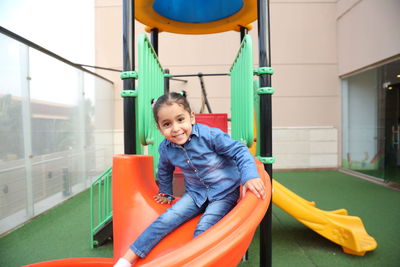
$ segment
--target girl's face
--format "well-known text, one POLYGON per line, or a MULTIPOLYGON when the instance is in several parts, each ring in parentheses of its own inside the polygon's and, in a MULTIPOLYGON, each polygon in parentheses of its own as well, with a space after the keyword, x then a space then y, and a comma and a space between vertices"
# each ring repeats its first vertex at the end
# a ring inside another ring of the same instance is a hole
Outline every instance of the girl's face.
POLYGON ((179 145, 185 144, 189 138, 192 132, 192 126, 195 122, 195 118, 193 113, 190 113, 177 103, 173 103, 172 105, 165 105, 161 106, 158 112, 158 127, 161 133, 168 140, 179 145))

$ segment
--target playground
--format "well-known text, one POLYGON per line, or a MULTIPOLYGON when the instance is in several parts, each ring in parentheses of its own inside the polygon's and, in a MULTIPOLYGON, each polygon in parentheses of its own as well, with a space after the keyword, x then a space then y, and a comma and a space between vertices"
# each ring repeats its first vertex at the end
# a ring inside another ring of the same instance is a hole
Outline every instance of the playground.
MULTIPOLYGON (((397 191, 335 171, 328 171, 310 172, 275 172, 275 179, 289 187, 295 192, 309 200, 316 200, 318 207, 329 210, 345 207, 352 213, 362 217, 364 225, 379 244, 378 248, 362 257, 344 254, 341 247, 320 236, 277 207, 273 205, 272 228, 273 245, 272 250, 272 266, 325 266, 329 267, 338 266, 350 267, 357 266, 381 266, 394 267, 398 265, 400 257, 396 246, 400 237, 398 227, 400 208, 396 205, 387 205, 387 203, 399 203, 400 197, 397 191)), ((0 240, 0 257, 2 266, 14 267, 39 262, 66 258, 89 257, 98 257, 113 258, 113 245, 111 241, 95 249, 91 249, 89 245, 90 235, 88 230, 90 226, 89 209, 89 192, 86 191, 28 223, 0 240)), ((247 261, 241 262, 239 266, 259 266, 259 243, 258 229, 249 248, 247 261)))
MULTIPOLYGON (((271 78, 274 73, 270 61, 268 22, 269 16, 266 1, 223 1, 224 8, 207 1, 209 5, 193 10, 194 1, 177 1, 175 9, 161 1, 155 1, 153 6, 144 0, 135 2, 134 13, 128 1, 124 1, 124 64, 121 76, 124 86, 121 96, 124 102, 124 154, 114 156, 112 166, 92 183, 91 189, 77 195, 61 205, 47 212, 0 239, 0 264, 6 266, 112 266, 137 236, 168 207, 154 202, 152 198, 158 190, 155 178, 159 157, 157 149, 163 138, 153 123, 151 103, 161 95, 169 90, 169 81, 174 78, 183 77, 166 71, 158 60, 158 33, 162 31, 179 34, 213 34, 228 31, 237 31, 241 41, 237 54, 228 74, 197 74, 203 83, 202 77, 209 75, 228 75, 230 79, 230 133, 233 139, 240 141, 249 148, 255 159, 259 175, 266 185, 267 195, 266 199, 259 199, 249 193, 239 201, 235 208, 213 227, 199 237, 192 239, 192 234, 199 217, 193 219, 179 227, 160 242, 145 259, 139 260, 138 266, 396 266, 400 259, 395 247, 400 237, 397 227, 400 211, 399 207, 387 203, 399 203, 400 197, 396 190, 360 179, 338 171, 317 171, 273 172, 274 157, 272 151, 272 105, 274 90, 271 84, 271 78), (147 26, 148 34, 142 34, 132 47, 129 40, 134 36, 134 18, 147 26), (257 20, 258 26, 258 40, 253 40, 248 32, 253 27, 249 24, 257 20), (259 65, 254 69, 253 52, 259 56, 259 65), (135 47, 138 51, 138 66, 134 64, 135 47), (258 51, 254 52, 253 42, 258 42, 258 51)), ((226 114, 197 114, 196 121, 228 131, 228 119, 226 114)), ((182 175, 177 169, 175 175, 175 191, 177 198, 183 186, 182 175)), ((202 95, 204 106, 212 113, 203 87, 202 95)))

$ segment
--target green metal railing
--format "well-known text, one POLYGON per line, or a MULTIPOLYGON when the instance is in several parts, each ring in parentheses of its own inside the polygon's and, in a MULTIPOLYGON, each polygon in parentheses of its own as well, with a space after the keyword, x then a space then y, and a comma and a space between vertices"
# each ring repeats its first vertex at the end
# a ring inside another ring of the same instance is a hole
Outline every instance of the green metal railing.
POLYGON ((253 67, 253 63, 252 40, 250 35, 245 35, 238 53, 230 70, 231 84, 231 118, 232 138, 240 141, 249 147, 254 143, 254 102, 253 77, 254 73, 253 67))
POLYGON ((112 189, 111 185, 112 173, 112 169, 110 166, 106 171, 97 178, 92 184, 90 190, 90 214, 91 236, 91 247, 98 245, 94 237, 97 232, 109 222, 112 217, 112 189))

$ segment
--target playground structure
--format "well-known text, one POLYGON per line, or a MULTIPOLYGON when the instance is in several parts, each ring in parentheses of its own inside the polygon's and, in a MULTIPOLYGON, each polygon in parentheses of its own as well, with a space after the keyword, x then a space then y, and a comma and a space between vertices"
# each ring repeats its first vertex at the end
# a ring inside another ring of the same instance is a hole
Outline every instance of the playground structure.
MULTIPOLYGON (((124 89, 121 94, 124 100, 125 155, 115 155, 112 170, 112 220, 114 248, 114 259, 98 258, 87 258, 67 259, 35 264, 28 266, 111 266, 126 250, 130 243, 167 207, 153 201, 152 197, 157 191, 154 176, 158 159, 157 148, 162 139, 154 124, 151 115, 151 101, 165 92, 164 79, 174 75, 165 73, 157 57, 158 33, 163 31, 184 34, 201 34, 216 33, 231 30, 240 31, 242 42, 237 56, 230 70, 231 86, 231 117, 232 137, 250 146, 254 146, 255 128, 257 129, 257 147, 256 152, 258 171, 266 183, 269 194, 265 200, 260 200, 248 193, 227 216, 207 232, 195 239, 191 239, 197 218, 182 226, 161 241, 145 259, 137 263, 144 266, 236 266, 246 251, 257 227, 260 223, 260 266, 271 266, 271 228, 272 202, 318 233, 343 247, 344 252, 357 255, 363 255, 377 246, 376 241, 367 234, 359 217, 348 216, 346 210, 324 211, 317 209, 314 202, 306 201, 272 179, 272 165, 274 161, 272 154, 272 129, 271 96, 274 91, 271 85, 270 53, 267 49, 268 1, 260 0, 215 1, 228 8, 219 8, 211 4, 191 13, 186 11, 200 2, 195 0, 176 1, 184 7, 181 11, 171 12, 165 1, 124 0, 124 72, 120 75, 124 82, 124 89), (145 24, 151 33, 151 42, 145 34, 139 37, 138 68, 135 72, 134 47, 131 43, 134 35, 134 13, 138 20, 145 24), (259 68, 253 69, 252 39, 245 33, 252 28, 250 24, 257 19, 258 23, 259 50, 259 68), (142 156, 143 146, 147 146, 150 156, 142 156), (254 83, 254 75, 258 75, 258 83, 254 83), (186 13, 192 14, 180 19, 186 13), (274 189, 272 196, 271 184, 274 189), (138 86, 134 87, 137 79, 138 86), (255 109, 257 116, 254 120, 255 109)), ((106 175, 97 182, 106 186, 102 192, 111 190, 110 179, 111 175, 106 175)), ((106 205, 108 214, 96 231, 102 231, 111 219, 110 205, 106 205)), ((111 196, 106 193, 107 201, 111 201, 111 196)))

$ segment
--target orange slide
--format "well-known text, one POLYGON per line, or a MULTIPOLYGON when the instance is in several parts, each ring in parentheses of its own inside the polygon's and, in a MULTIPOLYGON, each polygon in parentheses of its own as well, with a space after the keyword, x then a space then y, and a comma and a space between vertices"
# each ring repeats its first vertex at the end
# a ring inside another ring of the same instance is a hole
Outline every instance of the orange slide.
MULTIPOLYGON (((271 197, 271 193, 263 200, 257 199, 254 194, 248 193, 244 198, 240 200, 237 206, 217 224, 201 235, 193 239, 192 236, 199 217, 188 222, 164 238, 149 254, 146 258, 138 262, 136 266, 237 266, 250 244, 256 229, 263 217, 268 207, 271 197)), ((65 259, 28 265, 32 267, 47 266, 57 267, 88 266, 110 266, 125 253, 129 246, 147 226, 170 206, 157 203, 153 200, 153 196, 158 193, 158 189, 153 176, 152 157, 140 155, 116 155, 113 161, 113 217, 114 259, 104 258, 85 258, 65 259)), ((256 160, 258 170, 265 182, 270 180, 264 169, 263 164, 256 160)), ((270 182, 266 182, 268 192, 271 192, 270 182)))

